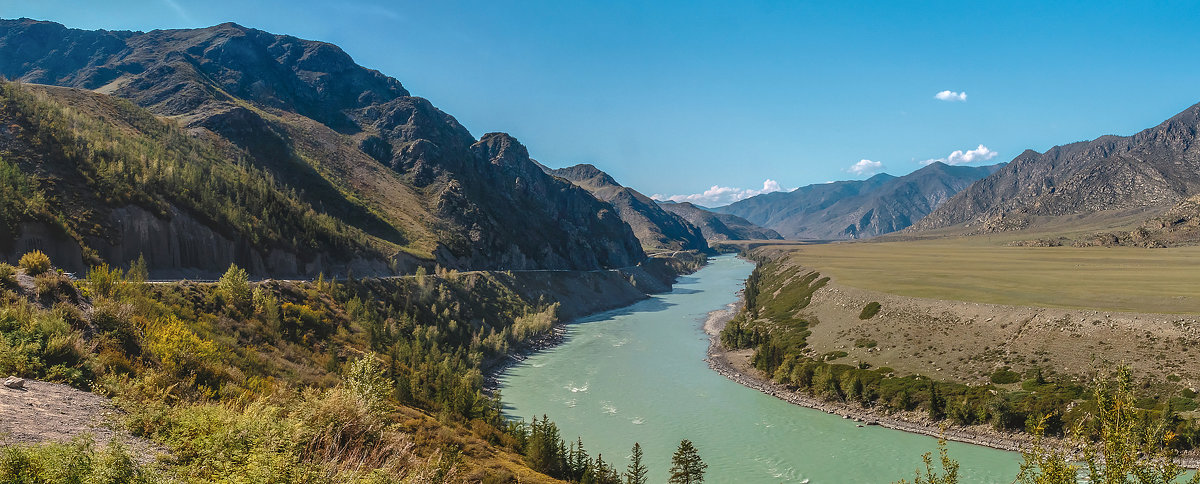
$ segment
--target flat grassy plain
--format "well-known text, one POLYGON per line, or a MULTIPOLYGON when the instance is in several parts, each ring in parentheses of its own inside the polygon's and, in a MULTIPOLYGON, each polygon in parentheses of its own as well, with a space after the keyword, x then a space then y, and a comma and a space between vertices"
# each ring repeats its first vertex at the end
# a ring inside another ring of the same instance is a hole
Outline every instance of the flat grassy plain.
POLYGON ((1153 249, 1122 247, 1009 247, 1005 238, 964 237, 930 240, 816 244, 782 244, 767 250, 789 251, 793 262, 818 271, 844 285, 905 296, 1023 306, 1070 308, 1173 314, 1200 314, 1200 246, 1153 249))

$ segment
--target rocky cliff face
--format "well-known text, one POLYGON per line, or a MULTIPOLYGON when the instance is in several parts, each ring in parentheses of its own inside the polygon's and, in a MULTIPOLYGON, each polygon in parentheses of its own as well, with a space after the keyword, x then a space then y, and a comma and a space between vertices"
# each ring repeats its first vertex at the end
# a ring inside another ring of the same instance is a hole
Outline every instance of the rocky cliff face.
POLYGON ((633 189, 622 186, 606 173, 589 164, 581 164, 570 167, 553 170, 545 169, 548 173, 567 180, 589 191, 593 196, 612 205, 620 216, 631 228, 643 247, 668 250, 689 250, 708 251, 709 247, 701 231, 684 219, 663 209, 654 201, 633 189))
POLYGON ((664 209, 683 218, 700 229, 705 239, 711 242, 717 242, 731 240, 757 240, 782 239, 781 235, 773 230, 760 227, 738 216, 729 214, 712 212, 699 207, 689 202, 676 203, 670 202, 663 202, 659 205, 664 209))
POLYGON ((319 212, 331 214, 348 225, 418 257, 450 267, 477 269, 592 269, 633 265, 645 257, 635 236, 611 208, 577 187, 542 172, 515 139, 497 132, 476 140, 462 125, 424 99, 411 96, 399 81, 358 65, 335 45, 268 33, 230 23, 203 29, 142 32, 83 31, 52 23, 25 19, 0 21, 0 73, 10 79, 93 90, 125 98, 161 116, 172 116, 195 136, 225 149, 229 157, 246 159, 295 192, 319 212))
POLYGON ((937 162, 901 177, 882 174, 860 181, 844 181, 803 187, 791 192, 760 195, 715 210, 741 215, 752 221, 774 229, 788 238, 830 240, 868 238, 904 229, 928 214, 955 194, 996 170, 1000 165, 978 167, 952 166, 937 162))
POLYGON ((955 196, 912 228, 918 230, 963 224, 982 229, 993 220, 1031 215, 1056 216, 1145 207, 1168 207, 1200 191, 1200 104, 1191 107, 1159 125, 1131 136, 1104 136, 1094 140, 1053 147, 1044 153, 1027 150, 998 171, 955 196))

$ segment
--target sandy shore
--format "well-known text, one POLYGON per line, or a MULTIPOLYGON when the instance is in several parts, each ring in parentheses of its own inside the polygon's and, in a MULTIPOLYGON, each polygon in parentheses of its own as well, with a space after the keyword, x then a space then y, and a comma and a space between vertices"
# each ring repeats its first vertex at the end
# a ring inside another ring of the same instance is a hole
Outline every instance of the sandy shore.
MULTIPOLYGON (((740 300, 724 308, 710 313, 704 324, 704 329, 711 339, 706 360, 711 369, 737 383, 799 406, 818 410, 858 422, 860 426, 878 425, 887 428, 1008 451, 1020 452, 1032 446, 1032 437, 1027 433, 998 431, 987 425, 963 426, 953 425, 946 421, 936 422, 929 420, 925 413, 917 411, 890 413, 874 408, 864 408, 859 405, 828 401, 791 389, 767 379, 756 369, 751 366, 752 350, 729 351, 722 346, 719 339, 720 332, 742 307, 744 301, 740 300)), ((1080 449, 1070 440, 1058 438, 1045 438, 1042 445, 1067 450, 1077 456, 1080 449)), ((1193 469, 1200 468, 1200 453, 1191 451, 1178 458, 1180 464, 1193 469)), ((935 451, 932 447, 921 451, 935 451)))

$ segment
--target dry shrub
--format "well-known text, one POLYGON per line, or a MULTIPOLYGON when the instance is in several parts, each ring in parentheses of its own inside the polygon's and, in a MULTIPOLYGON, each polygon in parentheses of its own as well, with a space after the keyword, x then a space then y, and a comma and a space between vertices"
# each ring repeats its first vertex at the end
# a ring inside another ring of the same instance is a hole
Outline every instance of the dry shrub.
POLYGON ((383 414, 371 408, 370 404, 344 388, 337 388, 321 392, 312 389, 306 392, 293 414, 309 433, 305 450, 306 458, 324 464, 337 472, 361 473, 377 469, 396 476, 403 475, 421 461, 413 454, 414 444, 406 434, 390 429, 383 414))
POLYGON ((36 296, 43 301, 63 300, 68 301, 75 301, 77 298, 77 292, 73 283, 70 278, 62 274, 52 271, 48 271, 40 274, 34 277, 34 284, 36 296))

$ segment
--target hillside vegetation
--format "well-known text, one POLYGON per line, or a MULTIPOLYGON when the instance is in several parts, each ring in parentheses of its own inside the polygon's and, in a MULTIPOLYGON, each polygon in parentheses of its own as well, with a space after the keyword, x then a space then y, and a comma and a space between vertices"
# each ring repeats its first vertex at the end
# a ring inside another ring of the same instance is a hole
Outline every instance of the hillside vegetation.
POLYGON ((10 447, 0 457, 0 468, 46 476, 60 459, 125 459, 119 470, 144 481, 210 482, 245 479, 275 482, 550 482, 531 468, 576 480, 583 474, 612 471, 564 442, 548 420, 529 426, 501 418, 499 396, 484 393, 484 372, 521 345, 547 334, 558 319, 558 304, 529 293, 513 275, 446 271, 391 279, 317 280, 311 283, 274 282, 250 283, 244 270, 232 266, 217 284, 146 284, 144 262, 126 271, 97 265, 80 281, 70 281, 39 252, 23 257, 20 268, 0 264, 0 373, 65 383, 115 398, 128 414, 121 423, 133 433, 164 444, 171 454, 160 464, 135 464, 122 449, 97 449, 83 444, 42 448, 10 447), (541 467, 558 458, 574 462, 570 467, 541 467), (535 445, 555 449, 553 454, 532 454, 535 445))
MULTIPOLYGON (((1078 377, 1033 360, 1018 372, 1009 366, 995 366, 983 383, 913 373, 877 365, 880 357, 851 356, 841 347, 813 347, 813 331, 826 323, 813 315, 810 306, 816 293, 827 290, 828 278, 785 258, 764 258, 759 251, 758 266, 747 282, 744 308, 723 330, 719 339, 726 349, 753 348, 752 366, 768 379, 821 400, 893 414, 905 414, 918 421, 969 426, 987 426, 1002 432, 1016 431, 1061 436, 1078 431, 1086 441, 1101 437, 1093 421, 1098 404, 1096 393, 1090 389, 1095 374, 1078 377)), ((1136 391, 1137 417, 1160 424, 1172 434, 1167 446, 1180 451, 1200 447, 1200 425, 1190 412, 1198 407, 1197 393, 1176 383, 1146 380, 1136 391)), ((869 303, 845 309, 858 324, 874 325, 877 314, 890 308, 869 303)), ((857 354, 873 354, 881 342, 864 337, 852 342, 857 354)), ((920 340, 920 350, 945 351, 930 335, 911 334, 920 340)), ((892 360, 918 358, 914 355, 891 355, 892 360)))
MULTIPOLYGON (((0 83, 0 122, 6 127, 0 139, 0 182, 6 195, 0 218, 11 237, 20 233, 23 224, 33 222, 49 225, 78 244, 83 263, 96 264, 106 260, 126 265, 117 248, 124 242, 113 211, 134 206, 164 220, 183 215, 199 220, 226 239, 242 241, 246 248, 264 255, 279 250, 309 261, 319 253, 337 252, 347 259, 358 257, 386 260, 395 248, 310 207, 264 172, 237 160, 190 136, 170 122, 161 120, 129 102, 101 95, 55 88, 29 87, 10 82, 0 83)), ((3 238, 4 251, 12 251, 15 239, 3 238)))

